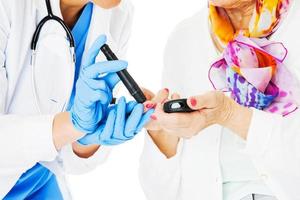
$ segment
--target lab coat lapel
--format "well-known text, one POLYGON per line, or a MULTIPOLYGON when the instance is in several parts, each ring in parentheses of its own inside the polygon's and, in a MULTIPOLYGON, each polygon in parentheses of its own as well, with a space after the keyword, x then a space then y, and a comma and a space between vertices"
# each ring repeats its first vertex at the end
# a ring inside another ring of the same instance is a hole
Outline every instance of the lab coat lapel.
POLYGON ((50 0, 52 6, 52 10, 54 14, 55 15, 61 18, 62 19, 63 19, 60 6, 60 0, 50 0))
POLYGON ((36 17, 36 25, 47 15, 47 11, 46 7, 45 0, 35 0, 36 10, 37 10, 36 17))
POLYGON ((97 38, 102 34, 106 32, 109 28, 109 20, 107 20, 110 16, 110 12, 99 7, 94 4, 93 9, 93 13, 90 25, 88 36, 86 41, 85 50, 89 49, 97 38))
MULTIPOLYGON (((115 41, 114 41, 110 31, 111 26, 110 22, 111 16, 112 14, 111 9, 104 9, 94 4, 93 13, 90 25, 88 36, 86 41, 85 50, 86 51, 88 50, 99 36, 103 34, 106 34, 107 38, 107 42, 110 46, 113 51, 117 52, 118 48, 115 41)), ((96 60, 104 60, 105 58, 100 52, 98 59, 96 60)))

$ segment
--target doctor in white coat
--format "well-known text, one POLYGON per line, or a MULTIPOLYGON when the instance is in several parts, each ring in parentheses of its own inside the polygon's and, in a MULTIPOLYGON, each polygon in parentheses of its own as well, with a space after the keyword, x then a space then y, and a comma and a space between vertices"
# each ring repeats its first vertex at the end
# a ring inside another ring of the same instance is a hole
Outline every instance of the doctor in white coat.
MULTIPOLYGON (((55 0, 48 1, 42 0, 11 1, 1 0, 0 5, 0 161, 0 199, 71 199, 64 175, 68 173, 78 174, 90 171, 106 159, 111 145, 119 144, 133 138, 134 135, 119 139, 113 135, 114 129, 113 122, 120 111, 124 116, 125 100, 121 99, 118 106, 107 108, 112 97, 111 93, 114 85, 118 82, 115 72, 125 68, 128 64, 124 61, 114 61, 104 62, 103 54, 95 61, 101 46, 106 42, 106 38, 100 34, 107 35, 107 42, 121 59, 125 54, 131 26, 133 10, 131 3, 126 0, 97 0, 93 1, 55 0), (70 48, 70 42, 66 38, 66 32, 58 22, 53 20, 47 22, 42 28, 33 58, 30 46, 35 31, 41 20, 49 14, 50 6, 52 10, 52 15, 63 19, 66 25, 74 33, 77 61, 75 66, 73 59, 74 48, 70 48), (85 117, 97 116, 92 127, 85 127, 93 120, 85 117), (107 141, 100 141, 102 137, 102 133, 106 133, 107 141), (79 54, 83 54, 81 67, 79 54), (98 78, 101 73, 109 75, 98 78), (73 90, 77 81, 76 94, 73 90), (95 87, 101 88, 97 94, 95 87), (75 142, 81 138, 80 144, 75 142), (74 98, 70 99, 71 93, 74 98)), ((126 112, 136 113, 144 107, 131 101, 131 108, 126 107, 126 112)), ((132 121, 138 121, 141 116, 139 111, 139 116, 132 121)), ((124 134, 120 129, 118 134, 124 134)))
MULTIPOLYGON (((208 19, 209 14, 207 6, 200 12, 180 23, 170 37, 165 50, 163 80, 163 87, 168 88, 160 91, 149 105, 156 105, 156 112, 152 117, 153 121, 148 127, 148 132, 145 139, 145 144, 140 163, 140 180, 145 193, 149 200, 221 200, 262 199, 295 200, 300 199, 300 115, 299 110, 284 117, 258 110, 245 108, 219 92, 206 92, 214 89, 208 77, 208 72, 214 62, 219 59, 221 55, 212 36, 213 32, 208 19), (170 97, 174 99, 188 97, 188 103, 191 108, 200 111, 189 114, 167 114, 163 112, 161 102, 168 100, 170 91, 177 92, 170 97), (192 95, 204 94, 199 96, 192 95)), ((300 65, 299 48, 300 44, 299 31, 300 5, 298 1, 289 1, 290 5, 288 13, 276 31, 268 38, 272 41, 281 42, 289 51, 283 63, 296 79, 300 80, 300 65)), ((247 19, 252 16, 255 1, 249 0, 240 1, 232 0, 209 0, 210 6, 219 6, 219 12, 228 17, 236 27, 243 26, 247 19)), ((257 1, 271 4, 278 1, 257 1)), ((223 27, 226 32, 230 35, 230 30, 223 27)), ((221 28, 225 23, 220 23, 221 28)))

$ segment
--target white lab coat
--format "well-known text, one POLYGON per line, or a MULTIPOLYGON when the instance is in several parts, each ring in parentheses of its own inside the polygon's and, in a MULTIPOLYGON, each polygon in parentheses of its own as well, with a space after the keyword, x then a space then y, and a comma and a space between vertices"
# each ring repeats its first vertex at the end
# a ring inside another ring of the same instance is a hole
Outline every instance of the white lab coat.
MULTIPOLYGON (((190 140, 181 139, 178 148, 176 156, 168 159, 161 153, 148 134, 146 134, 145 145, 141 158, 140 169, 140 180, 148 200, 222 200, 222 176, 220 168, 220 141, 223 133, 227 130, 217 125, 214 125, 204 130, 190 140)), ((296 200, 300 198, 300 113, 296 112, 285 118, 255 110, 250 127, 248 139, 245 150, 250 157, 261 178, 279 200, 296 200)), ((186 97, 199 94, 213 90, 208 78, 208 71, 212 63, 218 59, 216 50, 211 40, 208 27, 208 13, 206 8, 199 13, 179 24, 168 41, 165 52, 165 66, 163 74, 163 86, 186 97)), ((288 48, 289 52, 285 64, 300 80, 300 38, 299 20, 300 16, 300 5, 298 1, 294 1, 288 17, 283 23, 271 40, 280 41, 288 48)))
MULTIPOLYGON (((56 22, 51 22, 46 25, 41 34, 40 44, 38 45, 40 62, 37 61, 36 68, 39 72, 44 75, 43 79, 36 77, 39 81, 37 86, 46 88, 43 93, 38 94, 41 100, 40 105, 46 105, 50 108, 48 113, 39 114, 34 102, 31 74, 32 69, 30 65, 31 54, 30 43, 38 22, 47 15, 45 0, 0 0, 0 200, 8 193, 22 174, 39 162, 48 167, 56 175, 65 200, 72 198, 67 190, 64 173, 82 173, 92 170, 108 156, 109 148, 103 147, 89 159, 82 159, 76 156, 69 145, 57 152, 54 146, 52 136, 52 126, 54 115, 60 112, 63 106, 68 100, 72 89, 74 73, 74 66, 69 65, 70 55, 65 32, 56 22), (49 107, 49 95, 53 101, 49 107)), ((133 8, 130 2, 126 0, 122 0, 121 4, 114 9, 106 10, 94 5, 93 14, 86 44, 87 50, 99 35, 104 34, 108 35, 108 43, 120 58, 124 55, 129 37, 132 20, 133 8)), ((51 0, 52 7, 54 14, 61 17, 59 0, 51 0)))

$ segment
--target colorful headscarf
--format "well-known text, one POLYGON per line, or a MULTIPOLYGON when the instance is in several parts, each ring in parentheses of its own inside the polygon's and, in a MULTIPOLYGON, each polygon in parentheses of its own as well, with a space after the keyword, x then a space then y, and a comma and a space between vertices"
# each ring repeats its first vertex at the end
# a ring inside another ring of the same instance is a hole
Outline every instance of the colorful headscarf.
POLYGON ((290 4, 290 0, 257 0, 256 6, 248 30, 236 32, 224 10, 215 6, 209 5, 210 14, 209 18, 211 27, 212 35, 217 47, 222 48, 222 58, 213 64, 209 74, 212 83, 215 88, 225 91, 230 91, 237 103, 248 107, 252 107, 274 113, 280 114, 284 116, 296 110, 300 102, 300 84, 288 70, 283 63, 287 55, 287 50, 282 43, 269 41, 267 38, 275 32, 286 15, 290 4))

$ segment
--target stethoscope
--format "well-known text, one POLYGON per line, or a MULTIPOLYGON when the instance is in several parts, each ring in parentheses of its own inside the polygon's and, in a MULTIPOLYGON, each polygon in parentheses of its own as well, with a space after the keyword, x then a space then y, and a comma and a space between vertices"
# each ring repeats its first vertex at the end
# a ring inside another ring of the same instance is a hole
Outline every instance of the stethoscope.
MULTIPOLYGON (((42 19, 38 24, 36 29, 33 35, 31 43, 31 57, 32 75, 32 79, 33 93, 35 100, 36 107, 39 113, 42 114, 41 108, 39 102, 37 91, 35 75, 35 71, 36 53, 38 43, 41 32, 45 24, 50 21, 54 21, 58 23, 59 23, 66 33, 67 38, 69 42, 70 55, 71 57, 72 63, 75 67, 76 58, 75 51, 75 42, 74 38, 70 29, 63 20, 59 17, 53 14, 53 13, 51 5, 50 0, 45 0, 47 11, 47 16, 42 19)), ((66 106, 65 104, 62 110, 66 110, 66 106)))
POLYGON ((47 9, 48 15, 41 20, 37 26, 37 27, 33 35, 33 37, 31 43, 32 57, 32 61, 34 61, 36 48, 38 43, 39 37, 43 27, 47 22, 52 20, 58 22, 62 27, 65 31, 70 44, 70 50, 73 57, 75 63, 75 50, 74 52, 75 46, 75 42, 74 38, 70 29, 65 23, 62 19, 55 15, 53 13, 51 5, 50 0, 45 0, 46 5, 47 9))

